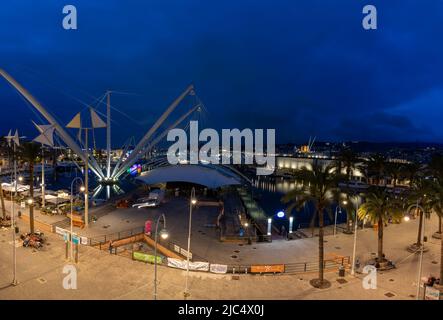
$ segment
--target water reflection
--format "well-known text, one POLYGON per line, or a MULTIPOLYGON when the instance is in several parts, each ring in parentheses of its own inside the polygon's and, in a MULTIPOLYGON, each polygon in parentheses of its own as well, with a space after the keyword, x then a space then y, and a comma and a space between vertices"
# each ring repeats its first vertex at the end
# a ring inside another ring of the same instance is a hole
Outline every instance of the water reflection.
MULTIPOLYGON (((253 187, 258 190, 274 193, 278 193, 283 195, 294 189, 299 188, 303 186, 302 182, 295 179, 290 179, 282 177, 257 176, 256 178, 251 179, 253 187)), ((359 202, 361 204, 362 198, 358 191, 357 193, 352 192, 352 201, 356 203, 359 202)), ((346 198, 346 192, 340 192, 340 199, 346 198)), ((351 193, 348 194, 351 196, 351 193)))
MULTIPOLYGON (((252 179, 251 179, 254 192, 254 196, 260 205, 265 211, 268 216, 274 216, 279 210, 284 210, 286 205, 281 202, 281 199, 283 195, 296 188, 301 188, 303 184, 295 179, 281 177, 265 176, 258 176, 252 179)), ((307 227, 311 224, 313 215, 313 208, 312 204, 306 204, 303 209, 298 211, 294 210, 291 215, 294 217, 294 228, 307 227)), ((345 208, 341 208, 338 204, 333 205, 332 213, 334 213, 336 209, 338 213, 337 220, 338 224, 346 221, 347 212, 345 208)), ((343 200, 346 199, 354 204, 354 208, 357 203, 362 203, 362 197, 357 193, 347 198, 346 193, 340 191, 339 198, 343 200)), ((282 219, 274 219, 274 223, 278 225, 285 225, 289 224, 286 217, 282 219)), ((334 220, 329 215, 325 214, 325 225, 333 224, 334 220)))

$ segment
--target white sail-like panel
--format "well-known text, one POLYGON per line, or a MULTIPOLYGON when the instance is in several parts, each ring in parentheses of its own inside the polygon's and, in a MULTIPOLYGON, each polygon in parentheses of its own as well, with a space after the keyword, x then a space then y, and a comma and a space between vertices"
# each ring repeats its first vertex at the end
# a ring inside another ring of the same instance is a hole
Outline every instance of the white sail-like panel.
POLYGON ((92 108, 90 108, 91 117, 92 127, 95 128, 103 128, 107 127, 106 123, 104 122, 92 108))
POLYGON ((81 128, 81 121, 80 112, 74 116, 74 118, 65 126, 68 128, 81 128))

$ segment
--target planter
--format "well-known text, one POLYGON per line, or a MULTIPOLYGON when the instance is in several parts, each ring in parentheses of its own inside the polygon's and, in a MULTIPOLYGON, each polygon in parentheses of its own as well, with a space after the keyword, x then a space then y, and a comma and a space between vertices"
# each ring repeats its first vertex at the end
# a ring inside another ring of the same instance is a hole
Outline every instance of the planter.
MULTIPOLYGON (((410 245, 405 249, 409 252, 414 253, 420 253, 421 251, 421 246, 420 246, 416 243, 410 245)), ((429 248, 425 246, 423 250, 423 252, 427 252, 429 249, 429 248)))
POLYGON ((441 239, 442 235, 441 233, 437 232, 435 232, 432 236, 432 238, 439 239, 441 239))

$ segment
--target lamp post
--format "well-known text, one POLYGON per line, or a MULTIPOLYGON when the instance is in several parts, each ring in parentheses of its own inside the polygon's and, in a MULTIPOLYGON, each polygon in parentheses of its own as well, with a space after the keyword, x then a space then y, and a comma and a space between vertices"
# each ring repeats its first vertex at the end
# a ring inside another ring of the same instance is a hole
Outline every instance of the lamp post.
POLYGON ((73 188, 74 184, 76 181, 80 181, 81 183, 80 191, 83 192, 85 191, 84 183, 82 178, 81 177, 77 177, 72 180, 71 184, 70 195, 70 260, 72 263, 73 259, 73 211, 73 188))
POLYGON ((291 216, 289 218, 289 234, 292 234, 293 232, 293 222, 294 218, 295 217, 291 216))
POLYGON ((167 239, 169 235, 167 231, 166 230, 166 219, 164 214, 161 214, 157 219, 156 223, 155 234, 154 256, 154 300, 157 300, 157 252, 158 232, 158 226, 161 219, 163 218, 163 222, 164 228, 161 230, 160 235, 162 239, 167 239))
MULTIPOLYGON (((336 235, 337 223, 337 213, 339 213, 341 214, 341 211, 342 213, 340 205, 338 205, 335 210, 335 215, 334 226, 334 230, 333 234, 334 236, 336 235)), ((344 206, 345 204, 346 206, 347 202, 345 199, 343 202, 344 206)))
POLYGON ((355 275, 355 269, 356 251, 357 239, 358 221, 358 214, 359 202, 358 197, 356 202, 355 219, 354 234, 353 251, 352 258, 351 275, 355 275))
MULTIPOLYGON (((418 209, 422 210, 423 218, 422 228, 421 233, 421 237, 420 241, 421 241, 420 251, 419 268, 418 266, 417 281, 416 300, 419 300, 420 288, 422 269, 423 260, 425 231, 426 218, 425 211, 422 206, 418 204, 417 200, 417 204, 410 206, 408 212, 412 207, 416 207, 416 208, 418 212, 418 209)), ((406 222, 410 221, 410 219, 409 215, 407 215, 403 218, 406 222)))
POLYGON ((193 207, 197 202, 197 200, 195 196, 195 190, 194 186, 191 190, 190 204, 189 213, 189 223, 188 234, 187 255, 187 261, 186 274, 185 287, 184 296, 185 298, 189 296, 188 280, 189 274, 190 253, 191 236, 192 218, 192 211, 193 207))
MULTIPOLYGON (((17 277, 17 267, 16 246, 16 236, 15 215, 15 206, 14 199, 11 195, 12 212, 12 216, 11 219, 13 234, 13 276, 12 285, 15 285, 14 286, 18 284, 17 277)), ((16 150, 16 143, 14 143, 14 169, 15 191, 15 197, 17 197, 17 171, 16 150)), ((24 178, 20 176, 18 179, 19 179, 21 178, 20 182, 24 178)))

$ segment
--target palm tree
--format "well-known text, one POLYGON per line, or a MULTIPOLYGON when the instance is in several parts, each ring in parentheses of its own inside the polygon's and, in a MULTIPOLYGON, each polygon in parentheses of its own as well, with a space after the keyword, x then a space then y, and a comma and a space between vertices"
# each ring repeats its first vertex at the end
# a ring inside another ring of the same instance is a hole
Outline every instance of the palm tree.
POLYGON ((352 178, 353 171, 358 168, 357 162, 359 161, 357 154, 350 148, 342 148, 339 153, 336 163, 336 169, 339 174, 341 174, 343 168, 345 172, 344 179, 346 183, 346 189, 347 189, 345 193, 346 197, 346 206, 345 204, 347 214, 346 229, 345 233, 352 234, 350 222, 353 218, 351 204, 349 200, 348 192, 349 188, 349 183, 352 178))
MULTIPOLYGON (((441 186, 443 186, 443 155, 441 154, 434 154, 431 159, 431 160, 426 169, 427 173, 431 175, 434 179, 435 182, 441 186)), ((442 215, 438 215, 439 223, 438 231, 433 234, 433 237, 439 239, 439 238, 443 238, 442 233, 442 215)))
POLYGON ((384 225, 386 223, 391 219, 396 220, 400 220, 402 215, 402 207, 400 202, 394 197, 390 196, 387 192, 386 188, 374 187, 369 190, 364 203, 358 208, 358 215, 360 219, 367 219, 378 226, 378 257, 377 261, 381 263, 386 261, 383 249, 384 225))
POLYGON ((422 179, 415 181, 409 197, 410 204, 408 210, 414 210, 418 213, 419 219, 419 224, 418 229, 417 240, 415 243, 408 247, 408 251, 415 252, 420 249, 422 245, 421 241, 422 237, 422 230, 424 221, 424 218, 429 218, 434 205, 435 205, 435 201, 432 194, 433 193, 433 189, 431 185, 433 181, 422 179))
POLYGON ((5 206, 3 190, 0 182, 0 199, 2 208, 2 212, 3 220, 6 221, 6 210, 5 206))
POLYGON ((372 175, 376 177, 377 186, 378 185, 380 185, 380 181, 385 178, 386 170, 386 166, 387 160, 385 156, 379 153, 378 153, 371 155, 367 161, 366 159, 366 163, 368 171, 368 175, 370 176, 372 175))
POLYGON ((401 177, 407 179, 409 184, 409 187, 412 187, 414 183, 421 175, 422 167, 419 163, 415 162, 409 162, 411 163, 404 164, 401 169, 401 177))
MULTIPOLYGON (((441 218, 443 218, 443 185, 437 181, 433 181, 430 185, 431 191, 429 197, 430 201, 430 205, 433 211, 438 215, 439 219, 439 228, 441 231, 441 218)), ((440 233, 441 249, 441 253, 440 259, 441 257, 440 268, 440 285, 442 285, 443 283, 443 238, 440 233)))
MULTIPOLYGON (((30 199, 34 200, 34 163, 38 162, 41 149, 39 145, 33 142, 26 142, 21 147, 20 154, 22 161, 27 162, 28 164, 29 179, 30 189, 29 188, 30 195, 30 199)), ((30 222, 30 234, 34 233, 34 204, 33 202, 29 204, 30 211, 29 209, 30 216, 29 214, 30 222)))
POLYGON ((388 162, 385 164, 386 174, 388 174, 390 176, 393 187, 395 189, 398 181, 401 176, 402 172, 402 165, 396 162, 388 162))
POLYGON ((299 210, 307 203, 314 205, 314 210, 313 223, 318 216, 319 232, 319 270, 318 279, 311 280, 311 285, 318 288, 326 288, 330 286, 330 282, 324 279, 324 216, 325 212, 330 212, 332 206, 334 202, 334 193, 336 192, 339 179, 339 175, 335 171, 333 165, 325 166, 319 164, 315 161, 311 170, 305 167, 295 171, 296 177, 304 183, 301 187, 291 190, 282 199, 282 203, 289 204, 285 211, 289 215, 291 211, 295 208, 299 210))
MULTIPOLYGON (((6 220, 6 211, 4 199, 4 195, 1 183, 0 181, 0 198, 2 209, 2 215, 4 220, 6 220)), ((0 141, 0 154, 2 157, 7 149, 7 144, 4 142, 6 142, 4 138, 3 137, 0 141)))

